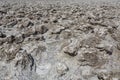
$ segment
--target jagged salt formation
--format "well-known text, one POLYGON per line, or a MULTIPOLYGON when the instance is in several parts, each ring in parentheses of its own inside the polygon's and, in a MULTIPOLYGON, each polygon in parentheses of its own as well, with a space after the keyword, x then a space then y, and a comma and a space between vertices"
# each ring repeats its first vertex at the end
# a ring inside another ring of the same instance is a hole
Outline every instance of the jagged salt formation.
POLYGON ((119 80, 120 78, 120 7, 118 6, 98 5, 94 6, 84 5, 74 5, 68 6, 50 5, 46 7, 38 5, 36 6, 29 6, 25 5, 20 7, 15 7, 18 5, 5 5, 0 8, 0 80, 119 80))

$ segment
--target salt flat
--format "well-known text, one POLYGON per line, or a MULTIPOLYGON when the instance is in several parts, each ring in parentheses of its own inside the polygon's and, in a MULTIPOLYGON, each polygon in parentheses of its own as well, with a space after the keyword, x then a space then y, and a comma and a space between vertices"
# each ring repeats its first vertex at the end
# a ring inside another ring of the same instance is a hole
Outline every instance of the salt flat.
POLYGON ((120 5, 119 0, 61 0, 0 0, 0 80, 120 80, 120 5))

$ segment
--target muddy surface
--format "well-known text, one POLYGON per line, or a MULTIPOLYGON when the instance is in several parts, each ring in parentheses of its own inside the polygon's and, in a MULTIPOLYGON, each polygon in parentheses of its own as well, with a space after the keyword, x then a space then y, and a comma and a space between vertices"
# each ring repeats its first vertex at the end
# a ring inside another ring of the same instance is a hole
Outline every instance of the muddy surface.
POLYGON ((0 6, 0 12, 0 80, 120 80, 120 8, 119 4, 115 5, 110 5, 106 4, 96 5, 83 4, 59 5, 48 5, 44 6, 40 5, 28 5, 24 4, 20 5, 18 3, 12 4, 7 3, 0 6))

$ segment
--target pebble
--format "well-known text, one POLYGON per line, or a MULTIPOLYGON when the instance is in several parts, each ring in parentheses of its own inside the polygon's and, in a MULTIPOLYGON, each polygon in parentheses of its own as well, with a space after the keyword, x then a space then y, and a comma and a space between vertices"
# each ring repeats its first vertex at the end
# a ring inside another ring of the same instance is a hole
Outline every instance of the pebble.
POLYGON ((117 49, 120 50, 120 43, 117 44, 117 49))
POLYGON ((40 25, 42 26, 36 26, 35 29, 35 34, 43 34, 47 32, 48 30, 48 28, 44 25, 40 25))
POLYGON ((5 38, 7 36, 1 32, 0 33, 0 38, 5 38))
POLYGON ((67 73, 65 72, 69 71, 69 69, 64 63, 57 63, 56 67, 57 73, 61 75, 61 76, 65 74, 67 73))
POLYGON ((18 35, 15 37, 15 42, 18 44, 23 42, 24 40, 24 38, 22 34, 18 35))
POLYGON ((80 41, 76 40, 73 39, 71 43, 67 46, 63 48, 64 53, 74 57, 75 56, 77 56, 78 52, 77 52, 79 48, 79 42, 80 41))
POLYGON ((30 26, 31 26, 35 25, 30 21, 26 21, 22 23, 21 28, 26 28, 30 26))
POLYGON ((13 21, 7 24, 8 27, 13 27, 18 23, 16 19, 15 21, 13 21))
POLYGON ((13 35, 11 35, 7 37, 7 42, 9 43, 13 43, 15 40, 15 36, 13 35))

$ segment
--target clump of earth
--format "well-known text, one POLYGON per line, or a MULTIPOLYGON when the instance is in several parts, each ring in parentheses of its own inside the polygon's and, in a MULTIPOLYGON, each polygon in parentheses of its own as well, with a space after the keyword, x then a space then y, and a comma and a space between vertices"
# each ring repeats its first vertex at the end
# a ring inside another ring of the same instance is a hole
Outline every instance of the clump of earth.
POLYGON ((38 5, 32 6, 22 5, 17 7, 18 4, 5 4, 0 7, 0 80, 120 80, 120 6, 116 5, 106 5, 108 4, 90 6, 88 5, 80 5, 76 4, 72 5, 66 5, 62 6, 58 5, 52 5, 44 6, 38 5))

